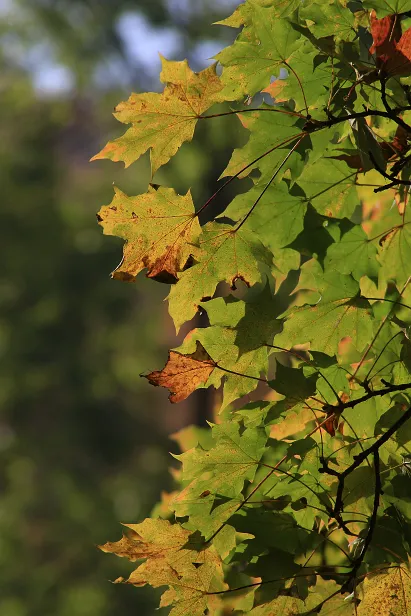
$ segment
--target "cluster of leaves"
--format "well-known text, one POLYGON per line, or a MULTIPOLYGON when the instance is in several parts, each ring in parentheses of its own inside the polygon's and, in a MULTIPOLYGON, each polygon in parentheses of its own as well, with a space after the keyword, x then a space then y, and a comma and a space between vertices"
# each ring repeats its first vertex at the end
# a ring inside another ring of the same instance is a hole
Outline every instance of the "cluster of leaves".
POLYGON ((213 387, 221 391, 221 409, 215 424, 181 437, 179 489, 167 496, 152 518, 131 526, 119 542, 106 544, 102 549, 134 561, 144 559, 126 582, 136 585, 168 586, 160 606, 171 606, 171 616, 214 614, 290 615, 313 614, 411 614, 410 552, 411 494, 411 343, 411 211, 408 203, 411 178, 411 17, 409 0, 246 0, 222 24, 240 31, 234 43, 216 56, 216 64, 196 75, 185 62, 162 61, 162 94, 135 94, 116 108, 116 119, 131 126, 123 136, 108 144, 95 158, 109 158, 130 165, 149 149, 153 174, 193 137, 197 122, 212 122, 214 117, 236 115, 250 138, 243 147, 234 150, 217 192, 196 208, 189 193, 179 196, 173 189, 151 184, 146 194, 130 197, 117 189, 114 200, 97 214, 105 233, 125 238, 124 257, 112 277, 132 282, 143 269, 148 277, 170 284, 169 309, 177 330, 200 311, 207 313, 207 326, 193 329, 180 347, 171 351, 164 369, 148 374, 149 382, 169 389, 171 402, 183 401, 197 388, 213 387), (237 180, 239 193, 216 219, 201 226, 199 216, 226 186, 237 180), (216 114, 208 110, 219 103, 216 114))

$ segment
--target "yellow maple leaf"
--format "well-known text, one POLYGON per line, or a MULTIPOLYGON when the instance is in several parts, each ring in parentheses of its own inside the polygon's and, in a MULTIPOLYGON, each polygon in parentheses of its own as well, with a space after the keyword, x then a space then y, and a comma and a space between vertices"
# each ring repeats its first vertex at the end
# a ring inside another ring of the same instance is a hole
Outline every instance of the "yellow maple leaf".
POLYGON ((146 267, 148 271, 147 276, 162 282, 175 282, 178 278, 178 273, 183 270, 193 250, 193 244, 202 232, 199 223, 195 215, 193 202, 189 192, 185 195, 178 195, 173 189, 151 185, 146 193, 131 198, 115 187, 115 195, 111 204, 100 209, 98 219, 104 230, 104 234, 117 236, 126 239, 123 258, 120 264, 112 274, 113 278, 128 281, 134 281, 138 273, 146 267))
POLYGON ((208 605, 212 594, 226 589, 221 560, 213 546, 204 547, 200 538, 193 536, 192 532, 163 519, 147 519, 139 524, 125 524, 129 531, 120 541, 99 546, 102 551, 115 554, 131 561, 146 559, 131 574, 128 579, 118 578, 117 583, 125 582, 137 586, 148 584, 154 587, 169 586, 162 597, 160 607, 173 605, 172 615, 201 616, 208 605))
POLYGON ((205 111, 215 103, 227 100, 221 94, 222 84, 216 72, 216 63, 197 74, 190 69, 187 61, 173 62, 161 57, 162 63, 161 82, 167 84, 162 94, 152 93, 132 94, 127 102, 122 102, 116 107, 114 115, 120 122, 131 125, 124 135, 117 139, 108 143, 92 160, 109 158, 114 161, 124 161, 126 168, 134 162, 150 148, 152 175, 173 156, 185 141, 191 141, 197 121, 205 111))

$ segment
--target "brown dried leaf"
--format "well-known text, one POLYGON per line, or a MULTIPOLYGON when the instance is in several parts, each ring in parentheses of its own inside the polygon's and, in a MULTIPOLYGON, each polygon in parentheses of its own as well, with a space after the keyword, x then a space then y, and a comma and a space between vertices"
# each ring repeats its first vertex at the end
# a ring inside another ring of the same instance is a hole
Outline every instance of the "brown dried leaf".
POLYGON ((177 403, 185 399, 202 384, 206 383, 216 366, 216 364, 198 340, 197 340, 195 353, 185 355, 175 351, 170 351, 168 360, 165 367, 160 371, 155 371, 146 376, 150 383, 155 386, 160 386, 170 389, 169 401, 173 403, 177 403))
POLYGON ((411 74, 411 27, 402 35, 400 20, 397 15, 390 15, 386 16, 381 19, 377 19, 375 11, 373 11, 370 20, 370 27, 373 38, 373 44, 370 49, 370 53, 376 55, 376 60, 377 68, 383 68, 386 73, 390 75, 407 75, 411 74))

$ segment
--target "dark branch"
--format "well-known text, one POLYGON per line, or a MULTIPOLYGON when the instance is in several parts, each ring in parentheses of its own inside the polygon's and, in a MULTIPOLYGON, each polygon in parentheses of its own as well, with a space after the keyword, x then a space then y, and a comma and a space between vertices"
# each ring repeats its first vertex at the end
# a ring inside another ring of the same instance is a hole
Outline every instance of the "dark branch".
POLYGON ((371 543, 376 525, 377 520, 377 516, 380 498, 382 494, 382 489, 380 471, 380 463, 379 452, 378 449, 374 452, 374 461, 375 483, 374 497, 373 510, 370 518, 369 529, 360 554, 354 562, 349 578, 343 585, 341 589, 342 593, 348 590, 351 583, 356 577, 358 571, 363 561, 371 543))
POLYGON ((332 412, 340 414, 345 410, 349 408, 353 408, 359 404, 377 396, 382 396, 387 394, 396 392, 400 391, 404 391, 411 388, 411 383, 407 383, 403 384, 395 385, 390 384, 386 381, 382 380, 383 384, 387 386, 379 390, 375 390, 373 391, 369 390, 367 394, 359 398, 345 402, 342 402, 336 405, 323 405, 323 411, 328 413, 332 412))

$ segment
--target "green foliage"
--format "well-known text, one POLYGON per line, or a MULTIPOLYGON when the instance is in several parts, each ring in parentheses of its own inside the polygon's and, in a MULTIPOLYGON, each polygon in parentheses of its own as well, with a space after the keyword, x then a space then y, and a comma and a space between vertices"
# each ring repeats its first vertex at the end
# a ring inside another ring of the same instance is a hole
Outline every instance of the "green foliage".
POLYGON ((355 2, 247 0, 222 25, 241 29, 234 43, 215 57, 222 67, 221 77, 214 66, 196 75, 183 63, 163 62, 164 93, 135 95, 117 108, 117 117, 132 127, 97 156, 131 163, 150 147, 153 175, 185 141, 191 141, 196 124, 236 114, 249 140, 234 152, 221 177, 228 178, 205 204, 192 207, 190 198, 153 184, 147 194, 129 198, 121 192, 98 215, 105 232, 125 238, 124 260, 113 276, 133 281, 144 267, 148 277, 171 284, 169 310, 177 330, 202 310, 209 320, 190 332, 180 347, 171 351, 165 368, 148 374, 149 382, 169 389, 171 402, 181 401, 199 387, 221 389, 220 408, 208 438, 192 435, 190 447, 176 458, 181 462, 176 491, 166 498, 156 517, 134 526, 118 544, 106 544, 103 549, 131 560, 145 559, 125 582, 136 585, 168 586, 160 602, 175 615, 231 614, 410 614, 409 570, 411 509, 409 505, 411 440, 410 313, 411 249, 409 195, 411 124, 411 31, 406 20, 407 2, 355 2), (202 223, 209 204, 234 180, 240 192, 212 222, 202 223), (228 99, 232 108, 207 109, 228 99))

